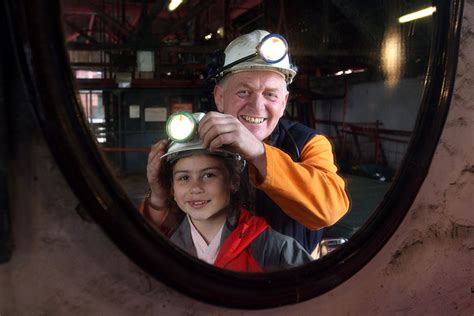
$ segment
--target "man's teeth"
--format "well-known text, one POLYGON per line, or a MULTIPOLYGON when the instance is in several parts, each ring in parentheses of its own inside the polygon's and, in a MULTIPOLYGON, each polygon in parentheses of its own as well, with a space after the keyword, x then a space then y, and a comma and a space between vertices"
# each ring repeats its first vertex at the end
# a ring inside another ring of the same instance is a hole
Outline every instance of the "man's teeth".
POLYGON ((253 124, 258 124, 262 123, 265 119, 264 118, 254 117, 244 115, 240 116, 246 121, 253 124))

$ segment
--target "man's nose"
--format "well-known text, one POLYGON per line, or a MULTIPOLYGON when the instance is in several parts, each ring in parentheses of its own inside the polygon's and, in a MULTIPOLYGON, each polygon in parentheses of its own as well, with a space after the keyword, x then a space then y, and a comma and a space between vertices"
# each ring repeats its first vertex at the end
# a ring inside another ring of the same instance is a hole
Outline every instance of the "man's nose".
POLYGON ((257 109, 261 109, 264 108, 265 100, 264 96, 263 95, 258 93, 254 93, 253 96, 252 102, 252 106, 257 109))

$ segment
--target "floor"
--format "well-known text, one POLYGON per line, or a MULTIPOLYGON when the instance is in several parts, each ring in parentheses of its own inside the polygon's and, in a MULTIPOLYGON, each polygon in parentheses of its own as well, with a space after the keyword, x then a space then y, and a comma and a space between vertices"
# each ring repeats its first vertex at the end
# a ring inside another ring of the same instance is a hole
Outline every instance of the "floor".
POLYGON ((347 189, 351 202, 350 210, 340 221, 330 228, 325 229, 325 237, 330 238, 340 238, 340 237, 348 239, 364 224, 385 196, 385 194, 390 186, 390 183, 370 178, 354 175, 344 174, 343 177, 346 181, 347 189))

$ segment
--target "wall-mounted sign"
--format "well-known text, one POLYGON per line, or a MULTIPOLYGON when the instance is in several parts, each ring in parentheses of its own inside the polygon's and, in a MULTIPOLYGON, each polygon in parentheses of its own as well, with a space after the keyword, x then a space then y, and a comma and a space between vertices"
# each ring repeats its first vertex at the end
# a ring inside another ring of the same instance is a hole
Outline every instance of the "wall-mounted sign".
POLYGON ((149 108, 145 108, 145 122, 165 122, 167 118, 167 109, 163 107, 147 107, 149 108))
POLYGON ((140 118, 140 106, 138 105, 130 105, 129 108, 129 118, 133 119, 140 118))
POLYGON ((137 67, 138 71, 143 72, 153 72, 154 70, 154 52, 152 51, 138 51, 137 54, 137 67))

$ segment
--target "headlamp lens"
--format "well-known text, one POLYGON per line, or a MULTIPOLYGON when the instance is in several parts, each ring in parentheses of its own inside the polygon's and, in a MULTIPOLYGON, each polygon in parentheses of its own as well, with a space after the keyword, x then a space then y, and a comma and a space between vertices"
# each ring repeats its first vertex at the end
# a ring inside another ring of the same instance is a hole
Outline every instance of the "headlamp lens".
POLYGON ((176 112, 169 117, 166 124, 166 132, 169 138, 176 142, 181 143, 187 142, 192 139, 196 132, 198 124, 192 114, 187 112, 176 112))
POLYGON ((265 36, 257 47, 258 54, 268 63, 276 63, 282 60, 286 55, 288 51, 288 46, 287 42, 284 37, 278 34, 269 34, 265 36))

